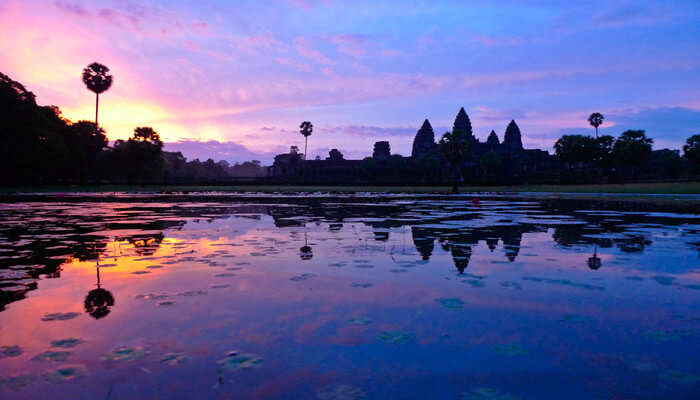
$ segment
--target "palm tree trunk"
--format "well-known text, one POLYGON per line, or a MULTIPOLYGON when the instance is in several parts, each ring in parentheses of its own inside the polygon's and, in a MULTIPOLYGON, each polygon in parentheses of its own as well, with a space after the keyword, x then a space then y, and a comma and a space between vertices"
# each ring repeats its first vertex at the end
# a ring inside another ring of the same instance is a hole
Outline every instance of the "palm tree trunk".
POLYGON ((99 98, 99 93, 97 93, 96 96, 96 107, 95 118, 95 122, 96 128, 98 125, 98 116, 99 98))
POLYGON ((307 158, 307 146, 308 138, 309 137, 305 136, 305 143, 304 160, 308 159, 307 158))

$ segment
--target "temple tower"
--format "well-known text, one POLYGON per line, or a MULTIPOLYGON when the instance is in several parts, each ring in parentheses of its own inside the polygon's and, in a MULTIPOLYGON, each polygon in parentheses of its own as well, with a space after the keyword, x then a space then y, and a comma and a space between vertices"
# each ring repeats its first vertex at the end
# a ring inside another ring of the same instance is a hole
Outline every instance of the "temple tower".
POLYGON ((413 144, 411 157, 415 158, 419 158, 430 152, 436 148, 434 133, 433 129, 428 119, 425 119, 424 123, 418 131, 414 139, 413 144))

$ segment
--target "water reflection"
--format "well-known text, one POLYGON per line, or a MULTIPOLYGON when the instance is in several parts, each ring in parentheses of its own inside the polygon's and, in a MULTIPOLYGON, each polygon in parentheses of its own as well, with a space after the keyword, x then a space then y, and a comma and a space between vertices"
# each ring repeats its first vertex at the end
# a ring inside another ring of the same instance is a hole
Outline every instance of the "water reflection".
POLYGON ((61 385, 55 399, 74 398, 80 390, 93 398, 277 398, 312 398, 319 393, 363 393, 368 398, 455 398, 498 393, 518 398, 557 398, 551 393, 572 390, 584 397, 681 398, 696 393, 699 371, 693 360, 699 354, 700 320, 700 217, 697 208, 593 201, 483 197, 475 204, 469 197, 417 196, 245 196, 237 198, 163 201, 158 195, 70 200, 46 197, 0 205, 0 350, 0 398, 41 398, 48 384, 61 385), (436 383, 428 393, 418 378, 428 377, 436 383), (59 354, 52 343, 77 345, 59 354), (571 379, 569 375, 586 376, 586 385, 571 379), (550 387, 551 392, 537 392, 536 387, 550 387))
POLYGON ((102 318, 108 315, 115 303, 113 295, 108 291, 101 287, 99 262, 96 267, 97 284, 97 288, 90 291, 84 301, 84 306, 86 313, 96 319, 102 318))

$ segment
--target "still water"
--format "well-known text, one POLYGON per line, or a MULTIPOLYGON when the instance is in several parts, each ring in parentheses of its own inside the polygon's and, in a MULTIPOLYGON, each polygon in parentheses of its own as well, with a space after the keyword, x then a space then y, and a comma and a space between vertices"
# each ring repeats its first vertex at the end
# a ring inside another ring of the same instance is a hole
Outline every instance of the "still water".
POLYGON ((472 196, 346 195, 83 195, 6 197, 0 205, 0 399, 414 399, 604 399, 700 398, 700 213, 696 206, 670 202, 659 204, 543 198, 483 197, 476 203, 472 196))

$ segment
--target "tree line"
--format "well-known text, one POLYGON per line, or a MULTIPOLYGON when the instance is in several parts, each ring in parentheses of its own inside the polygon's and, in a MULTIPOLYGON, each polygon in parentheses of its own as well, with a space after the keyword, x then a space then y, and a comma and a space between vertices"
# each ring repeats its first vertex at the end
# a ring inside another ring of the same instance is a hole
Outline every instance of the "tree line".
POLYGON ((265 176, 265 169, 257 160, 231 165, 225 161, 205 160, 188 160, 179 152, 166 152, 159 134, 152 127, 136 127, 128 140, 116 140, 111 146, 104 131, 97 123, 99 100, 99 95, 110 88, 113 78, 106 74, 110 69, 94 62, 83 71, 83 80, 88 89, 96 93, 96 105, 95 122, 85 120, 74 122, 64 117, 58 107, 38 105, 34 94, 21 84, 0 72, 0 134, 3 144, 0 148, 0 184, 11 185, 77 183, 178 183, 219 181, 231 176, 265 176))

